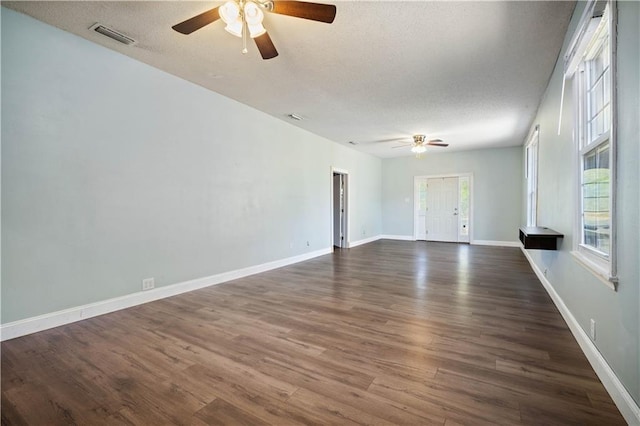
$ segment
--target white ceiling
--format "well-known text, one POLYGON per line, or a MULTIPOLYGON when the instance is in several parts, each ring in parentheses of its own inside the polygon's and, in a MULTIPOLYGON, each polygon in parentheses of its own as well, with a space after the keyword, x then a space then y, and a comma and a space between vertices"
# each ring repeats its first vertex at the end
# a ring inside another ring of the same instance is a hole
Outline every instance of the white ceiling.
POLYGON ((575 2, 547 1, 498 2, 338 1, 335 23, 329 25, 281 15, 267 14, 264 23, 280 55, 264 62, 251 40, 248 55, 241 54, 242 41, 223 30, 224 22, 218 21, 188 36, 173 31, 170 26, 218 5, 222 2, 147 1, 25 2, 2 2, 6 6, 212 90, 338 143, 356 142, 353 148, 382 157, 411 155, 409 148, 393 149, 399 142, 374 142, 421 133, 450 142, 449 148, 428 148, 432 150, 460 150, 521 145, 531 124, 559 52, 575 2), (97 21, 138 40, 135 46, 122 45, 88 29, 97 21), (293 121, 286 116, 291 112, 303 117, 304 121, 293 121))

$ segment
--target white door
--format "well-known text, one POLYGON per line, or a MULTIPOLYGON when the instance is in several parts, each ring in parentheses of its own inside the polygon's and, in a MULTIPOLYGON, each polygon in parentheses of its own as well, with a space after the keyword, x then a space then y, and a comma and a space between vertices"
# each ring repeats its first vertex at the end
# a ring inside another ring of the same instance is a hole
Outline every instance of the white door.
POLYGON ((449 178, 437 178, 427 179, 427 192, 426 231, 426 240, 433 241, 458 242, 458 177, 451 177, 449 178))
POLYGON ((427 178, 416 178, 415 187, 415 206, 416 210, 415 215, 415 240, 427 240, 426 228, 427 198, 427 178))

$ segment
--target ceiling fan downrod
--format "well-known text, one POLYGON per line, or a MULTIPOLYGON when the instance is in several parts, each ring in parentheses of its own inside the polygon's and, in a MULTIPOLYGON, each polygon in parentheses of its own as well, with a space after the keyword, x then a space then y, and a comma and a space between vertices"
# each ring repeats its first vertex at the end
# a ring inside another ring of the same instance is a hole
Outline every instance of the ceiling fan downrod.
MULTIPOLYGON (((242 30, 242 37, 243 43, 242 54, 246 54, 248 52, 247 45, 247 27, 244 15, 244 9, 245 8, 241 7, 241 17, 243 26, 242 30)), ((241 1, 243 4, 242 0, 241 1)))

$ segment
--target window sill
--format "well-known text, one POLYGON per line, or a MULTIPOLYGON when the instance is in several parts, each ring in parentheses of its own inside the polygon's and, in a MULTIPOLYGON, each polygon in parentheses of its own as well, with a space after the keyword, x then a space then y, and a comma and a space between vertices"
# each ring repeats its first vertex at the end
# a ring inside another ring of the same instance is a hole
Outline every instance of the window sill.
POLYGON ((570 251, 575 260, 582 266, 597 277, 596 278, 603 283, 612 290, 617 291, 617 279, 610 276, 608 268, 606 268, 590 259, 589 257, 578 251, 570 251))

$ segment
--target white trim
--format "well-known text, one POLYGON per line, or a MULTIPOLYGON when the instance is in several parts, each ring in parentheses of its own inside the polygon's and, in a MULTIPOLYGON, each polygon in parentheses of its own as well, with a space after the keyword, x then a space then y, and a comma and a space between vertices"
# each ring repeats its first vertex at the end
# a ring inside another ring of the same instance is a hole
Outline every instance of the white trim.
POLYGON ((617 59, 618 61, 617 48, 618 41, 617 39, 618 31, 617 27, 618 19, 618 13, 617 2, 611 0, 608 4, 610 17, 609 26, 610 48, 610 55, 611 95, 610 104, 611 110, 610 149, 610 210, 611 214, 610 233, 610 268, 608 280, 616 283, 618 278, 617 253, 618 228, 617 207, 617 196, 616 192, 618 188, 618 180, 617 176, 618 160, 617 138, 618 134, 618 94, 617 59))
POLYGON ((526 213, 527 226, 537 226, 538 194, 538 182, 539 160, 539 124, 536 124, 533 131, 530 135, 524 149, 525 163, 524 167, 525 171, 526 193, 527 200, 526 213), (534 197, 530 197, 533 193, 534 197), (531 170, 528 169, 531 165, 531 170))
POLYGON ((468 198, 468 205, 469 215, 467 225, 467 236, 461 236, 461 227, 462 215, 458 216, 458 243, 469 243, 472 239, 472 213, 474 209, 472 205, 473 197, 473 176, 470 172, 467 176, 463 174, 458 177, 458 212, 460 212, 460 204, 461 182, 462 178, 468 178, 469 191, 468 198))
POLYGON ((483 240, 472 240, 470 244, 473 245, 495 246, 510 247, 521 247, 522 245, 520 241, 505 241, 483 240))
POLYGON ((575 34, 573 44, 579 43, 581 37, 583 45, 578 48, 574 85, 574 144, 576 150, 574 164, 576 176, 576 187, 574 232, 579 238, 574 239, 573 245, 574 257, 599 279, 615 290, 617 281, 617 220, 617 134, 618 130, 617 107, 618 92, 617 73, 617 3, 612 0, 606 2, 607 12, 596 21, 592 20, 597 1, 589 0, 575 34), (605 143, 609 144, 609 163, 610 177, 609 188, 610 238, 608 259, 601 261, 582 243, 584 236, 583 195, 584 156, 605 143), (608 34, 610 86, 610 130, 593 141, 587 141, 589 132, 585 130, 588 126, 586 119, 586 106, 585 74, 579 72, 587 59, 585 55, 593 48, 592 41, 598 38, 598 29, 605 18, 608 34), (602 276, 602 268, 606 268, 606 276, 602 276))
POLYGON ((536 275, 546 290, 558 309, 580 347, 583 352, 624 418, 631 425, 640 425, 640 408, 609 365, 598 349, 581 326, 550 283, 525 249, 520 247, 536 275))
MULTIPOLYGON (((463 177, 469 177, 469 221, 468 225, 469 229, 468 233, 468 237, 461 241, 459 234, 460 230, 458 225, 458 243, 467 243, 473 240, 474 221, 473 220, 474 204, 474 199, 473 195, 474 191, 474 181, 472 172, 465 172, 463 173, 455 173, 432 175, 418 175, 414 176, 414 187, 413 191, 414 197, 413 224, 413 236, 412 240, 417 240, 417 215, 418 197, 416 196, 417 192, 417 184, 419 179, 449 178, 454 177, 458 178, 463 177)), ((459 196, 459 189, 458 194, 459 196)))
POLYGON ((418 223, 419 197, 419 193, 418 189, 419 181, 423 178, 418 176, 414 176, 413 183, 413 196, 414 200, 413 207, 413 239, 417 241, 418 239, 417 231, 418 227, 418 223))
POLYGON ((472 173, 468 172, 464 172, 466 173, 450 173, 446 174, 426 175, 418 175, 414 176, 414 179, 417 178, 433 179, 434 178, 447 178, 465 176, 472 176, 472 173))
POLYGON ((381 235, 380 234, 379 239, 399 240, 406 241, 415 241, 415 239, 413 235, 381 235))
POLYGON ((358 246, 377 241, 382 237, 379 235, 376 236, 356 241, 350 243, 349 248, 357 247, 358 246))
POLYGON ((331 247, 246 268, 231 271, 148 290, 67 309, 0 325, 0 341, 3 341, 101 315, 172 296, 260 273, 279 268, 331 253, 331 247))
POLYGON ((609 272, 608 268, 604 267, 600 264, 592 260, 591 257, 587 256, 583 252, 579 251, 571 251, 571 253, 574 258, 578 263, 580 265, 586 269, 602 282, 610 288, 615 291, 617 291, 616 284, 617 284, 617 280, 612 281, 609 276, 609 272))

